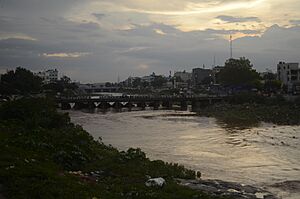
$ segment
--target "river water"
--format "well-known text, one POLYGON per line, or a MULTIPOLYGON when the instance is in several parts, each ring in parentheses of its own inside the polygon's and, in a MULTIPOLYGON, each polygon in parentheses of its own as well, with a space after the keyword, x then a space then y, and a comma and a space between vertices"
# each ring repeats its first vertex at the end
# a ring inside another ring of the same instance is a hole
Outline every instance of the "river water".
POLYGON ((213 118, 201 117, 189 111, 163 110, 126 111, 116 112, 112 111, 104 112, 96 109, 92 111, 69 111, 72 121, 83 126, 95 139, 102 138, 104 143, 112 145, 121 150, 126 150, 131 147, 140 148, 144 151, 150 159, 160 159, 169 162, 175 162, 196 170, 200 170, 203 178, 217 179, 253 185, 265 188, 285 199, 300 199, 300 126, 279 126, 265 123, 255 124, 252 126, 236 126, 223 123, 213 118), (282 183, 279 185, 274 188, 274 183, 282 183), (295 181, 291 183, 288 181, 295 181))

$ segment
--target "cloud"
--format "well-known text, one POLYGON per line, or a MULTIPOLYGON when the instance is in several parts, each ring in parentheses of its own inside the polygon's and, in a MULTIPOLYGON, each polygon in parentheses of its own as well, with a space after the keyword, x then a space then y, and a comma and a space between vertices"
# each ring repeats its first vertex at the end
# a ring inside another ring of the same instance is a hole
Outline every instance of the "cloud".
POLYGON ((149 69, 149 65, 147 64, 139 64, 137 67, 138 70, 145 70, 149 69))
POLYGON ((203 2, 199 3, 200 2, 189 1, 184 5, 183 9, 178 10, 172 9, 174 10, 164 10, 158 9, 154 10, 142 8, 141 7, 133 8, 126 6, 123 7, 123 10, 129 12, 133 12, 149 14, 158 15, 175 15, 179 16, 180 15, 184 16, 189 15, 195 15, 207 13, 215 13, 228 11, 232 10, 243 9, 249 9, 254 7, 264 2, 264 0, 243 0, 245 1, 239 0, 241 1, 213 1, 215 2, 207 1, 203 2))
POLYGON ((298 20, 290 20, 289 22, 293 25, 300 25, 300 19, 298 20))
POLYGON ((230 23, 235 23, 250 22, 261 22, 261 20, 257 17, 237 17, 225 15, 219 15, 221 16, 217 16, 216 19, 219 19, 225 22, 230 23))
POLYGON ((77 58, 88 55, 91 53, 83 52, 74 52, 72 53, 43 53, 42 56, 49 58, 77 58))
POLYGON ((246 30, 232 29, 228 30, 222 29, 207 29, 204 31, 210 34, 225 35, 226 35, 238 33, 249 34, 260 34, 261 32, 261 30, 254 30, 244 29, 246 30))
POLYGON ((228 34, 233 34, 235 39, 233 43, 234 57, 244 56, 250 58, 256 68, 261 69, 275 67, 278 60, 299 62, 300 33, 298 20, 300 16, 298 10, 300 4, 294 0, 288 0, 284 5, 278 0, 271 1, 265 0, 177 0, 166 2, 159 0, 146 1, 126 0, 86 0, 82 1, 74 0, 21 0, 5 1, 0 11, 0 70, 12 69, 17 66, 23 66, 33 70, 43 70, 46 65, 50 68, 54 66, 66 75, 70 74, 73 79, 85 82, 92 82, 115 81, 119 74, 122 80, 130 75, 141 76, 154 72, 158 74, 167 74, 171 70, 190 70, 194 67, 205 65, 209 68, 213 63, 213 58, 215 54, 217 64, 222 64, 229 56, 228 34), (284 26, 289 22, 291 26, 284 26))
POLYGON ((27 35, 20 33, 13 33, 1 32, 0 30, 0 40, 15 39, 27 40, 36 41, 37 39, 27 35))

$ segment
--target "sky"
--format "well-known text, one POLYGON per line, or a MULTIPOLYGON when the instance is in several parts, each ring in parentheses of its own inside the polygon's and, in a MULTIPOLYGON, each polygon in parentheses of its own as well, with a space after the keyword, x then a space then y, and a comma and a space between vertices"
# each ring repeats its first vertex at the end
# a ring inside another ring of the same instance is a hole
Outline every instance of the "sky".
POLYGON ((157 0, 0 0, 0 74, 19 66, 35 71, 55 68, 59 70, 61 75, 68 75, 74 80, 86 83, 124 80, 129 76, 143 76, 152 73, 168 75, 170 71, 190 71, 196 67, 202 67, 211 68, 214 64, 223 65, 230 55, 229 38, 233 37, 233 58, 248 57, 256 69, 261 72, 267 69, 276 71, 276 66, 279 61, 294 62, 300 62, 300 0, 171 0, 167 1, 157 0))

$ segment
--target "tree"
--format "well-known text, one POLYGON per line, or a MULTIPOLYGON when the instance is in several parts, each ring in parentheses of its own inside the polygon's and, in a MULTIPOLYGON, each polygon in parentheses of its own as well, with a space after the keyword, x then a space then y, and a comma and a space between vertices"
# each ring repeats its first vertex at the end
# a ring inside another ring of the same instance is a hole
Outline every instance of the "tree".
POLYGON ((63 93, 65 91, 70 90, 68 91, 73 91, 79 88, 78 87, 75 83, 73 83, 71 82, 71 78, 68 77, 68 76, 64 76, 59 80, 58 81, 43 85, 43 89, 48 90, 50 90, 54 92, 55 93, 63 93))
POLYGON ((159 88, 163 86, 163 84, 167 82, 167 79, 164 77, 160 75, 161 76, 155 76, 154 80, 151 82, 151 85, 155 88, 159 88))
POLYGON ((63 76, 62 78, 61 76, 60 82, 64 84, 70 84, 71 82, 71 78, 70 78, 67 76, 63 76))
POLYGON ((201 81, 201 84, 208 85, 212 83, 213 82, 213 78, 210 76, 206 77, 201 81))
POLYGON ((135 88, 142 86, 142 83, 141 78, 135 78, 132 82, 132 87, 135 88))
POLYGON ((15 71, 9 71, 1 76, 0 89, 0 93, 3 94, 7 95, 16 94, 25 94, 36 93, 40 91, 42 83, 42 79, 37 76, 36 76, 30 71, 24 68, 18 67, 17 67, 15 71))
POLYGON ((277 91, 281 89, 281 85, 282 85, 281 81, 277 80, 268 80, 270 81, 265 81, 264 86, 264 90, 267 91, 272 92, 277 91))
POLYGON ((260 78, 258 73, 254 70, 250 60, 247 59, 243 57, 239 59, 230 59, 226 61, 224 69, 220 72, 218 76, 220 83, 226 86, 234 86, 253 87, 257 87, 260 78))

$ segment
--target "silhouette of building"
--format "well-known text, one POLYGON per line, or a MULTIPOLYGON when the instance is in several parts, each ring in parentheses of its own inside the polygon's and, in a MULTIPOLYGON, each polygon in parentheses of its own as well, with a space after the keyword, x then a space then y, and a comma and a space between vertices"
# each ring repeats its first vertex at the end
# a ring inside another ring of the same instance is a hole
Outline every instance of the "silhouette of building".
POLYGON ((58 81, 58 70, 56 69, 50 69, 48 70, 36 73, 36 75, 43 79, 43 83, 47 84, 58 81))
POLYGON ((279 79, 282 83, 282 84, 286 86, 289 92, 293 91, 293 88, 295 85, 300 83, 300 74, 299 63, 291 63, 279 62, 278 66, 277 64, 277 69, 278 81, 279 79))
POLYGON ((200 68, 194 68, 192 71, 192 82, 194 86, 201 85, 206 78, 210 78, 212 74, 212 70, 208 69, 200 68))

